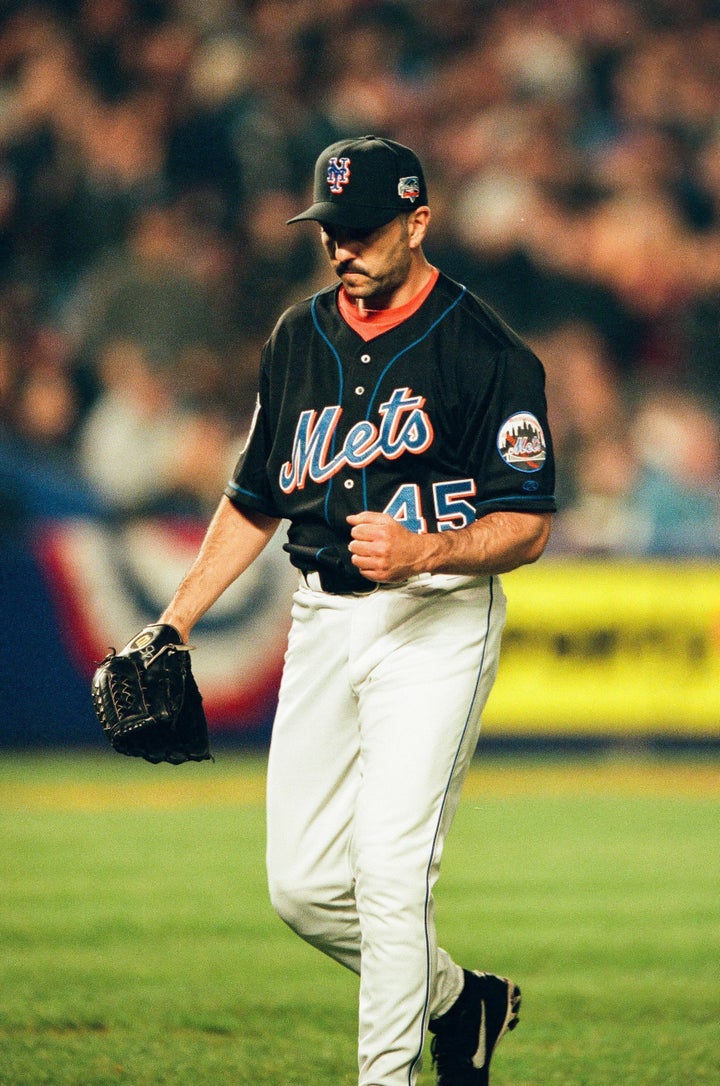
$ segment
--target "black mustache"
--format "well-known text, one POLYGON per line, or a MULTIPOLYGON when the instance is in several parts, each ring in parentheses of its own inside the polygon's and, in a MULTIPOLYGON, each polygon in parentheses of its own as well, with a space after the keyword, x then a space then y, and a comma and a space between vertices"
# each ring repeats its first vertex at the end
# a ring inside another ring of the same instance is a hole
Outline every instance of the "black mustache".
POLYGON ((354 265, 352 261, 343 262, 336 267, 336 274, 340 277, 347 273, 363 274, 367 274, 364 269, 361 268, 354 265))

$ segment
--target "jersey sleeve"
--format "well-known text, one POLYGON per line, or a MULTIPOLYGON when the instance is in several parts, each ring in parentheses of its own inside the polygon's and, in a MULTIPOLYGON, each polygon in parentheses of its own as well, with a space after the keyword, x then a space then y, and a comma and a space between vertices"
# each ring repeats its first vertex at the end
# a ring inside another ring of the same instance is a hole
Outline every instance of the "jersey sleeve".
POLYGON ((224 491, 225 495, 239 508, 249 508, 273 517, 283 516, 276 508, 268 478, 267 464, 272 442, 268 421, 264 390, 263 369, 261 365, 260 389, 258 393, 254 414, 246 441, 233 473, 224 491))
POLYGON ((475 436, 471 460, 474 464, 477 484, 476 515, 481 516, 500 510, 527 512, 553 512, 556 508, 554 493, 555 471, 553 448, 547 416, 544 370, 540 361, 530 350, 512 347, 503 351, 497 361, 495 377, 484 403, 477 405, 475 418, 468 421, 475 436))

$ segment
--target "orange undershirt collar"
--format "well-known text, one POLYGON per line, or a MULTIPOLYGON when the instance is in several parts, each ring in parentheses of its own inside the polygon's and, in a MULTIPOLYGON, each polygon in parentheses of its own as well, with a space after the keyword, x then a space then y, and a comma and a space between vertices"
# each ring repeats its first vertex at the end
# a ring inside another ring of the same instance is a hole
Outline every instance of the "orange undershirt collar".
POLYGON ((371 310, 364 313, 360 313, 353 301, 347 294, 342 284, 338 294, 338 309, 343 319, 363 340, 368 341, 379 335, 392 329, 412 316, 422 305, 434 287, 439 276, 439 269, 433 268, 430 278, 423 288, 409 301, 401 306, 380 310, 371 310))

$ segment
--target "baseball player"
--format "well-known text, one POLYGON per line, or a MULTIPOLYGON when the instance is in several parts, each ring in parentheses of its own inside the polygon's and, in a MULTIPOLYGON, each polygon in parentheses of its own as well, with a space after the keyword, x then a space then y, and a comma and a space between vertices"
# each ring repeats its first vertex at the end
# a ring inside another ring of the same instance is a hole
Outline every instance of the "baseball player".
POLYGON ((390 140, 368 136, 335 142, 316 161, 313 205, 290 221, 314 220, 338 282, 283 313, 262 352, 257 406, 250 435, 195 561, 162 618, 184 637, 225 588, 255 559, 282 521, 289 522, 286 549, 299 572, 286 658, 270 749, 267 782, 267 864, 271 901, 282 918, 304 939, 359 975, 359 1086, 411 1086, 417 1081, 427 1029, 439 1086, 480 1086, 489 1082, 490 1059, 497 1042, 517 1021, 521 991, 510 979, 459 966, 436 942, 432 899, 444 845, 478 738, 481 714, 496 675, 505 607, 499 575, 538 558, 546 546, 553 504, 554 469, 540 361, 489 307, 428 263, 421 247, 431 218, 423 170, 413 151, 390 140))

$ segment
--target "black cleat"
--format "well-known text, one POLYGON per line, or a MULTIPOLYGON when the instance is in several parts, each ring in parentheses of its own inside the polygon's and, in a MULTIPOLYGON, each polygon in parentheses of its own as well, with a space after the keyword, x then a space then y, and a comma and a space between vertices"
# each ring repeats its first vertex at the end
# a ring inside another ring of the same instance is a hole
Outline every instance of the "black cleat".
POLYGON ((506 1031, 513 1030, 518 1023, 521 998, 520 990, 511 980, 486 973, 464 970, 465 984, 462 992, 450 1010, 430 1023, 429 1028, 434 1035, 431 1044, 431 1054, 437 1074, 437 1086, 489 1086, 489 1065, 495 1047, 506 1031))

